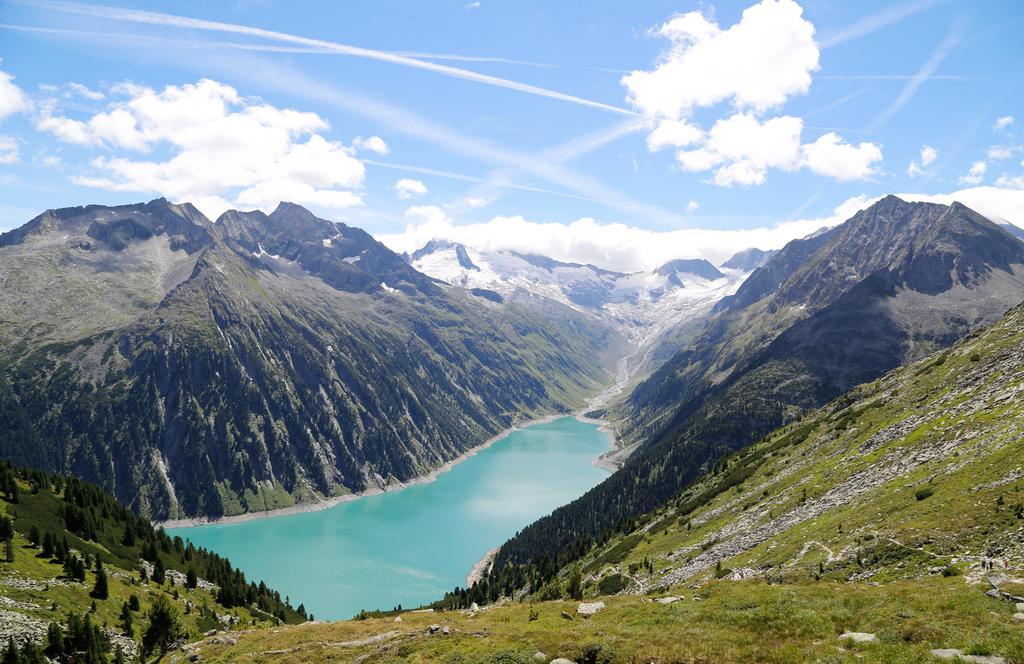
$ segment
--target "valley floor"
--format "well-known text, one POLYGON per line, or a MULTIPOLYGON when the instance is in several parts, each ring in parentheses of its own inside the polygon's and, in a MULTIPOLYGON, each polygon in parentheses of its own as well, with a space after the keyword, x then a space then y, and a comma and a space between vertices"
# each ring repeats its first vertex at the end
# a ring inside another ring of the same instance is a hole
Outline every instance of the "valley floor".
POLYGON ((1015 603, 986 595, 987 584, 968 583, 964 577, 935 577, 876 585, 865 582, 840 583, 829 581, 769 584, 762 580, 714 581, 692 588, 677 588, 656 597, 620 596, 602 598, 607 606, 588 619, 577 614, 577 602, 510 603, 478 612, 402 613, 401 622, 392 617, 223 634, 209 638, 169 657, 181 662, 198 653, 204 662, 547 662, 560 656, 576 662, 915 662, 942 661, 932 650, 959 649, 965 661, 1024 662, 1024 622, 1015 619, 1015 603), (858 642, 844 633, 874 634, 870 642, 858 642), (656 599, 674 595, 681 598, 666 604, 656 599))

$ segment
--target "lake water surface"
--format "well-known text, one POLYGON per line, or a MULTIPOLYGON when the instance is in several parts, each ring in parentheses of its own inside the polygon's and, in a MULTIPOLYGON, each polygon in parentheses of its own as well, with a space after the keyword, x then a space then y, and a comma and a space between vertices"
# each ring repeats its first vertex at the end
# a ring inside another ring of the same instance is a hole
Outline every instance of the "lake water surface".
POLYGON ((595 457, 608 450, 611 438, 594 424, 566 417, 517 430, 442 474, 435 481, 343 503, 326 510, 256 520, 234 524, 168 529, 169 534, 178 535, 226 556, 251 579, 262 580, 321 619, 347 619, 362 609, 389 609, 401 603, 406 609, 440 598, 446 590, 465 585, 466 574, 483 555, 529 523, 581 495, 609 474, 591 464, 595 457))

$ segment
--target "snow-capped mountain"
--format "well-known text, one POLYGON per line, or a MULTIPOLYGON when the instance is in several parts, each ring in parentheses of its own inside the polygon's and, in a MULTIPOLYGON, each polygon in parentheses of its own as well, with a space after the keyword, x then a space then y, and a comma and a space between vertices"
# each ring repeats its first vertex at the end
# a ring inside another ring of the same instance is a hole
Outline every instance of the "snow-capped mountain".
POLYGON ((666 332, 706 314, 719 299, 734 292, 749 272, 741 269, 718 268, 703 259, 681 259, 671 261, 652 271, 627 273, 608 270, 589 264, 564 262, 541 256, 523 254, 511 251, 480 251, 464 245, 435 239, 407 257, 412 266, 429 276, 456 286, 494 291, 505 297, 528 303, 530 298, 548 298, 592 315, 631 339, 641 357, 666 332))

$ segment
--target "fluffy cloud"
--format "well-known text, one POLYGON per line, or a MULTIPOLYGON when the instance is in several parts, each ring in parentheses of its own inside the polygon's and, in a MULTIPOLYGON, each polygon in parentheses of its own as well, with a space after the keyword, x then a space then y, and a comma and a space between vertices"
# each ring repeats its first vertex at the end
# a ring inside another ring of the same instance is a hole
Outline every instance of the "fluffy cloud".
POLYGON ((387 144, 381 137, 375 135, 366 138, 358 137, 353 141, 353 148, 357 150, 363 150, 373 152, 379 155, 386 155, 390 153, 390 148, 387 144))
POLYGON ((652 129, 647 138, 647 148, 653 152, 669 147, 682 149, 675 154, 683 169, 694 172, 716 169, 710 181, 721 186, 764 184, 770 167, 790 171, 804 169, 840 180, 862 179, 870 175, 882 157, 880 146, 873 143, 850 144, 834 133, 828 133, 809 144, 801 144, 803 120, 787 115, 760 121, 758 115, 783 104, 791 96, 808 92, 812 73, 818 69, 819 51, 814 39, 814 26, 802 16, 802 8, 791 0, 764 0, 744 10, 740 21, 725 30, 699 10, 675 16, 653 32, 670 43, 652 70, 631 72, 620 80, 633 107, 650 119, 652 129), (727 102, 740 112, 718 120, 707 133, 688 119, 695 109, 727 102))
POLYGON ((1014 116, 1004 116, 997 119, 994 125, 994 130, 1001 130, 1006 128, 1012 125, 1014 121, 1014 116))
POLYGON ((802 8, 791 0, 765 0, 746 9, 738 23, 724 30, 716 23, 698 11, 675 16, 656 30, 655 34, 668 40, 669 46, 651 71, 634 71, 621 79, 630 103, 649 118, 676 120, 686 117, 694 108, 711 106, 729 100, 735 107, 763 111, 780 105, 792 95, 806 93, 811 85, 811 72, 818 69, 819 52, 814 40, 814 26, 802 17, 802 8))
POLYGON ((1011 189, 1024 189, 1024 176, 1010 176, 1005 174, 996 179, 996 186, 1011 189))
POLYGON ((918 177, 924 173, 923 167, 926 167, 935 161, 938 155, 937 150, 929 146, 923 145, 920 151, 920 165, 915 161, 911 161, 906 172, 909 177, 918 177))
POLYGON ((996 145, 990 147, 986 153, 987 158, 991 160, 997 161, 1009 159, 1022 150, 1022 147, 1014 145, 996 145))
POLYGON ((13 82, 13 76, 3 71, 0 71, 0 120, 15 113, 23 111, 28 109, 28 101, 21 89, 13 82))
POLYGON ((279 108, 242 97, 234 88, 205 78, 192 85, 168 86, 161 91, 128 84, 112 89, 113 93, 126 96, 84 121, 57 115, 52 105, 44 107, 36 122, 37 128, 69 143, 137 153, 170 152, 169 158, 148 160, 123 156, 100 156, 91 162, 95 173, 75 178, 77 184, 121 191, 157 193, 179 201, 190 200, 208 214, 216 215, 230 207, 272 209, 280 199, 334 210, 362 203, 357 190, 364 184, 365 166, 353 156, 354 150, 320 135, 328 125, 318 114, 279 108))
MULTIPOLYGON (((721 263, 736 252, 746 248, 777 249, 789 241, 838 224, 877 201, 880 197, 857 196, 846 200, 825 217, 781 221, 774 225, 751 229, 729 230, 691 228, 668 231, 655 231, 617 223, 604 223, 591 219, 580 219, 567 224, 526 220, 521 216, 499 216, 483 223, 456 224, 443 209, 435 206, 412 207, 407 212, 408 225, 403 232, 378 235, 378 239, 397 251, 413 251, 432 239, 450 239, 483 250, 508 250, 545 255, 556 259, 594 264, 606 268, 627 271, 652 269, 671 259, 703 257, 715 263, 721 263)), ((946 194, 896 193, 907 201, 925 201, 946 204, 958 201, 997 221, 1006 220, 1024 227, 1024 187, 1015 189, 982 186, 959 190, 946 194)))
POLYGON ((19 162, 19 147, 15 138, 7 135, 0 135, 0 164, 12 164, 19 162))
POLYGON ((715 168, 713 182, 721 186, 743 185, 747 186, 764 184, 769 167, 791 172, 804 167, 816 173, 840 180, 863 179, 873 172, 875 162, 882 159, 881 149, 873 143, 848 144, 835 133, 824 134, 812 143, 802 145, 803 120, 790 116, 780 116, 761 122, 753 114, 742 113, 717 121, 699 148, 676 153, 679 162, 687 171, 705 171, 715 168))
POLYGON ((976 161, 971 166, 967 174, 960 177, 959 180, 962 184, 973 185, 979 184, 983 179, 987 169, 987 165, 985 161, 976 161))
POLYGON ((404 178, 397 181, 394 186, 397 196, 401 199, 409 199, 421 196, 428 192, 427 186, 421 181, 414 179, 404 178))
POLYGON ((654 130, 650 132, 646 140, 647 146, 652 153, 666 147, 673 147, 678 148, 687 146, 702 140, 704 133, 700 128, 683 120, 663 120, 656 125, 654 130))
POLYGON ((67 84, 69 91, 66 96, 76 95, 93 101, 101 101, 105 99, 105 95, 99 91, 93 90, 83 84, 75 82, 67 84))

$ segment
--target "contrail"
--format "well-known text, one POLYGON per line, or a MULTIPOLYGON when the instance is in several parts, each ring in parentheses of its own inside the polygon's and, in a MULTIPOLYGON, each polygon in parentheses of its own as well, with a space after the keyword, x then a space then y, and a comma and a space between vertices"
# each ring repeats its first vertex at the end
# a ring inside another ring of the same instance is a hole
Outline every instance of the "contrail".
POLYGON ((404 55, 246 26, 148 11, 127 9, 105 6, 43 0, 33 4, 50 10, 87 15, 107 19, 147 24, 245 35, 280 42, 327 50, 332 52, 386 62, 432 72, 451 77, 485 84, 623 115, 638 116, 635 112, 619 107, 532 85, 404 55))

